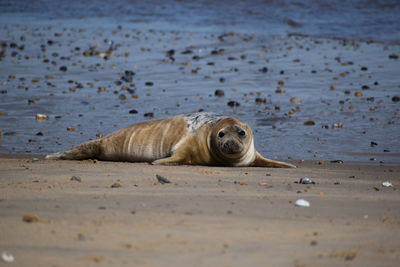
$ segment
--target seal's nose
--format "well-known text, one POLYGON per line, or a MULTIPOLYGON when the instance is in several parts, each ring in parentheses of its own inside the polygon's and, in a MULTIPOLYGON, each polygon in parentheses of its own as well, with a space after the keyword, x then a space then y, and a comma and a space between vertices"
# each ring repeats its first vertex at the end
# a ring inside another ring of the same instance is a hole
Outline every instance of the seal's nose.
POLYGON ((238 144, 233 140, 227 140, 223 145, 223 147, 226 153, 235 153, 239 152, 240 148, 238 144))

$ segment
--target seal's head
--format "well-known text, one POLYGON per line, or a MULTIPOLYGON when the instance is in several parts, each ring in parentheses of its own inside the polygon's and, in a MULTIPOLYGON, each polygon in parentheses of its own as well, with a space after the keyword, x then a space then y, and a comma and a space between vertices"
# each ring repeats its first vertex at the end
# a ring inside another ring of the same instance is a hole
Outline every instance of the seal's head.
POLYGON ((250 152, 254 150, 253 135, 250 127, 246 124, 238 120, 228 117, 230 118, 225 118, 218 122, 212 131, 210 138, 210 143, 211 149, 215 152, 217 159, 221 162, 227 163, 231 163, 231 165, 236 165, 243 161, 247 161, 247 157, 253 157, 252 153, 250 152))

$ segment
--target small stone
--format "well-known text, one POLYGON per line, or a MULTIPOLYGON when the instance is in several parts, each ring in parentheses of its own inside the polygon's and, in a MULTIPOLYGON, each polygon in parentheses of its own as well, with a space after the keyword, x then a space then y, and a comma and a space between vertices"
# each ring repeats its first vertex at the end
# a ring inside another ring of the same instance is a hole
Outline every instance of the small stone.
POLYGON ((42 114, 36 114, 36 120, 47 120, 50 118, 46 115, 42 114))
POLYGON ((354 96, 359 97, 363 96, 363 93, 361 92, 356 92, 355 91, 354 96))
POLYGON ((367 71, 369 69, 366 67, 361 67, 361 69, 359 70, 363 71, 367 71))
POLYGON ((126 100, 126 96, 124 94, 120 94, 118 98, 122 101, 126 100))
POLYGON ((387 57, 390 59, 396 60, 400 57, 399 56, 395 54, 391 54, 387 57))
POLYGON ((39 222, 39 217, 36 215, 25 215, 22 217, 22 221, 28 223, 32 223, 39 222))
POLYGON ((240 103, 235 101, 230 101, 226 104, 230 107, 236 107, 240 106, 240 103))
POLYGON ((224 91, 220 89, 216 89, 214 93, 215 96, 219 97, 223 97, 225 95, 224 91))
POLYGON ((330 90, 334 91, 338 88, 334 85, 331 85, 330 88, 330 90))
POLYGON ((311 120, 307 120, 309 121, 304 122, 304 125, 308 126, 312 126, 315 125, 315 122, 311 120))
POLYGON ((112 188, 118 188, 123 186, 119 183, 117 182, 116 182, 112 184, 111 187, 112 188))
POLYGON ((302 177, 301 179, 300 177, 299 183, 302 184, 315 184, 315 182, 311 179, 307 177, 302 177))
POLYGON ((268 72, 268 68, 266 67, 264 67, 258 70, 263 73, 267 73, 268 72))
POLYGON ((393 96, 392 99, 393 102, 399 102, 400 101, 400 97, 398 96, 393 96))
POLYGON ((391 183, 392 182, 386 181, 382 183, 382 186, 385 187, 393 187, 393 184, 391 183))
POLYGON ((2 260, 7 263, 11 263, 14 262, 15 258, 14 257, 10 252, 4 251, 2 254, 2 260))
POLYGON ((272 188, 273 186, 267 182, 263 181, 261 181, 257 184, 265 188, 272 188))
POLYGON ((156 175, 157 181, 162 184, 169 183, 171 183, 168 179, 164 177, 157 174, 156 175))
POLYGON ((374 147, 378 145, 379 144, 373 141, 371 141, 370 144, 371 147, 374 147))
POLYGON ((136 114, 139 112, 137 110, 133 109, 129 111, 129 114, 136 114))
POLYGON ((67 127, 67 131, 75 131, 75 127, 67 127))
POLYGON ((144 117, 154 117, 154 113, 152 112, 148 112, 150 113, 146 113, 145 112, 144 117))
POLYGON ((297 201, 296 199, 295 206, 302 207, 310 207, 310 202, 306 200, 302 199, 298 199, 297 201))
POLYGON ((285 84, 285 82, 281 80, 276 83, 280 86, 284 86, 285 84))
POLYGON ((267 99, 265 98, 256 98, 255 101, 256 104, 266 104, 267 103, 267 99))
POLYGON ((295 104, 297 104, 301 103, 301 99, 297 97, 294 97, 290 99, 291 102, 295 104))
POLYGON ((66 66, 62 66, 58 69, 61 71, 66 72, 67 71, 67 67, 66 66))
POLYGON ((341 123, 334 123, 332 126, 332 128, 343 128, 343 124, 341 123))
POLYGON ((145 82, 145 85, 148 86, 152 86, 155 84, 152 82, 145 82))
POLYGON ((82 182, 80 181, 82 181, 80 177, 76 176, 72 176, 70 179, 70 181, 82 182))

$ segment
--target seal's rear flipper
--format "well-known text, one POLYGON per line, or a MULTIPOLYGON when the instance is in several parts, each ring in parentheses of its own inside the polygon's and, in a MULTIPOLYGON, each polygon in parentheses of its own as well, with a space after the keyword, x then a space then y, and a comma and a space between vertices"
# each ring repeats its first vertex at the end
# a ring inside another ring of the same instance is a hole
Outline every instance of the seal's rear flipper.
POLYGON ((294 165, 289 163, 278 161, 273 160, 269 159, 263 157, 260 153, 256 152, 256 157, 252 165, 250 166, 259 167, 265 167, 284 168, 298 168, 294 165))
POLYGON ((52 154, 46 156, 45 159, 53 159, 74 160, 95 159, 100 153, 100 146, 99 141, 95 140, 96 141, 91 141, 87 143, 82 144, 70 150, 62 152, 60 152, 52 154))

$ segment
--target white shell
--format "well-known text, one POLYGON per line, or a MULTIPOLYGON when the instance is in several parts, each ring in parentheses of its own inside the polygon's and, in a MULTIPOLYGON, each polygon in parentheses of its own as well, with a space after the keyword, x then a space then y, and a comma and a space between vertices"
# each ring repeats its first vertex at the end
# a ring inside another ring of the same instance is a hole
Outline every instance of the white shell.
POLYGON ((393 184, 391 182, 387 181, 386 181, 382 183, 382 186, 387 187, 393 187, 393 184))
POLYGON ((306 200, 302 199, 298 199, 297 201, 296 199, 295 205, 301 207, 310 207, 310 202, 306 200))
POLYGON ((5 250, 2 254, 2 260, 5 262, 9 263, 14 262, 14 256, 10 253, 6 251, 5 250))

